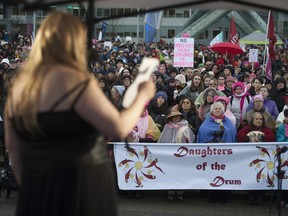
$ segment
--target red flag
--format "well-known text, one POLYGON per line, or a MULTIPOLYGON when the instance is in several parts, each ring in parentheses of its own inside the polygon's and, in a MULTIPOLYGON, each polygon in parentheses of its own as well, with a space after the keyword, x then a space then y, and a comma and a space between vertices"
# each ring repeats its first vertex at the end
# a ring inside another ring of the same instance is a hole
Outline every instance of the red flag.
POLYGON ((277 41, 277 39, 274 26, 274 19, 272 15, 271 11, 269 12, 268 25, 267 37, 269 40, 269 46, 268 44, 269 50, 269 55, 271 59, 275 60, 276 58, 276 54, 274 46, 277 41))
POLYGON ((238 44, 239 39, 238 34, 236 30, 236 26, 234 20, 234 16, 233 14, 231 20, 230 25, 230 29, 229 38, 229 42, 233 43, 234 44, 238 44))
POLYGON ((271 59, 269 55, 267 55, 267 60, 265 70, 266 79, 267 78, 270 80, 272 80, 272 70, 271 59))

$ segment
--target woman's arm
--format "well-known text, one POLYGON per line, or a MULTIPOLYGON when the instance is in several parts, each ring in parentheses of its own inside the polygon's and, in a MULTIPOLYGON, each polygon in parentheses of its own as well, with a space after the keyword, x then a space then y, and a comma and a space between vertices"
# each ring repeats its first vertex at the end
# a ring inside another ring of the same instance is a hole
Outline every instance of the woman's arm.
POLYGON ((121 112, 118 112, 115 108, 102 92, 95 80, 91 80, 87 88, 82 95, 77 103, 75 108, 78 113, 87 121, 91 123, 96 128, 104 135, 108 137, 118 138, 123 139, 126 137, 136 124, 142 113, 145 105, 148 100, 152 99, 155 93, 155 85, 152 81, 148 81, 143 83, 139 86, 138 95, 134 102, 129 108, 125 109, 121 112))
MULTIPOLYGON (((13 171, 19 185, 21 183, 21 179, 22 167, 21 161, 20 146, 24 144, 23 143, 16 133, 12 125, 11 120, 10 121, 7 114, 5 114, 4 123, 5 138, 5 142, 4 142, 9 154, 10 159, 11 157, 13 171)), ((8 105, 6 105, 6 108, 5 113, 9 112, 7 110, 8 105)))

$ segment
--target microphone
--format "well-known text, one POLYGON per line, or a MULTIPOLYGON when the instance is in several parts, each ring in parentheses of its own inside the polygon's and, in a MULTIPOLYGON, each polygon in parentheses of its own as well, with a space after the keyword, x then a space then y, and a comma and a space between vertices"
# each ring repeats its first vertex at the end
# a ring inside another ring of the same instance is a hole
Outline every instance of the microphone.
POLYGON ((287 146, 283 146, 277 153, 276 156, 280 156, 283 152, 284 153, 288 150, 287 146))

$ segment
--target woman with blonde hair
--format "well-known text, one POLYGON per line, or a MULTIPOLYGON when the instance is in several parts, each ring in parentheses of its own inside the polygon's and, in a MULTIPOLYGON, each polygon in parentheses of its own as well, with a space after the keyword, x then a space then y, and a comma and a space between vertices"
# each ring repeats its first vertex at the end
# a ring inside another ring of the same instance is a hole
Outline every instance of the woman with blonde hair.
POLYGON ((29 57, 10 91, 5 110, 5 133, 6 143, 11 157, 13 170, 18 182, 21 186, 16 215, 60 215, 117 215, 114 187, 115 186, 112 165, 108 157, 103 136, 122 139, 126 137, 136 124, 143 110, 146 101, 152 98, 155 92, 154 84, 150 81, 143 83, 139 88, 138 96, 130 107, 120 112, 111 104, 98 85, 96 80, 89 77, 86 59, 86 38, 84 25, 78 17, 60 12, 53 11, 44 21, 38 32, 29 57))

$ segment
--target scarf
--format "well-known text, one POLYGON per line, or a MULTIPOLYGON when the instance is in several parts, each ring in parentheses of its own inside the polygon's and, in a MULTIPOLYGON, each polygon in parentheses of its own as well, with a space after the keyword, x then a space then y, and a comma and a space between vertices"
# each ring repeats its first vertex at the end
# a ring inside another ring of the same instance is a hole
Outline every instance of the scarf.
POLYGON ((240 98, 240 109, 241 113, 240 117, 240 121, 242 121, 242 111, 243 109, 246 96, 250 94, 246 91, 242 93, 243 94, 238 95, 234 93, 233 95, 237 98, 240 98))

